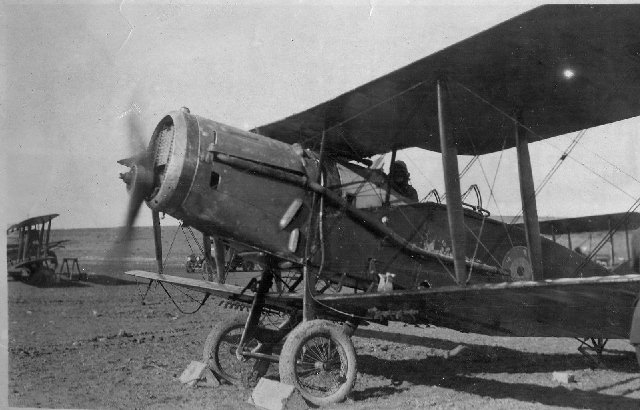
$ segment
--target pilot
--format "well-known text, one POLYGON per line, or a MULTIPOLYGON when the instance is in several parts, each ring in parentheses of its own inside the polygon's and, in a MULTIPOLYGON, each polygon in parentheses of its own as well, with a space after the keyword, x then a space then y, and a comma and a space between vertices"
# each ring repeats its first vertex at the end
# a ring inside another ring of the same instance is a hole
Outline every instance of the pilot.
POLYGON ((418 202, 418 195, 416 190, 409 184, 410 174, 405 163, 402 161, 396 161, 391 164, 390 171, 391 185, 392 189, 399 193, 399 194, 416 202, 418 202))

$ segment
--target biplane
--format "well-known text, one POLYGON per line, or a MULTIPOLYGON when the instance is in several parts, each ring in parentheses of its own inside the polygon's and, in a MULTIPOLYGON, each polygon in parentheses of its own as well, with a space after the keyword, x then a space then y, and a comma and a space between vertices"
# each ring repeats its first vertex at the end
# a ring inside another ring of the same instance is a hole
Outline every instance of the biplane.
POLYGON ((640 5, 555 5, 536 8, 319 105, 275 122, 246 131, 190 113, 186 108, 168 113, 158 124, 145 151, 120 162, 131 169, 121 175, 131 194, 126 224, 130 228, 143 202, 152 210, 158 272, 128 271, 128 275, 172 284, 226 299, 229 303, 246 306, 247 315, 218 322, 205 342, 204 359, 219 376, 235 384, 262 376, 270 363, 277 363, 281 381, 294 385, 308 401, 320 406, 345 399, 355 383, 357 359, 350 337, 357 326, 392 321, 432 325, 489 335, 575 337, 600 353, 609 338, 630 338, 631 343, 640 344, 640 312, 631 324, 640 287, 640 273, 614 275, 596 262, 541 235, 528 143, 640 115, 640 5), (160 214, 165 213, 202 232, 205 258, 223 262, 224 243, 246 251, 242 254, 264 267, 258 279, 245 286, 226 284, 223 276, 211 281, 174 276, 163 271, 160 214), (483 206, 470 206, 462 201, 457 155, 477 156, 505 149, 516 149, 524 224, 520 226, 492 220, 483 206), (392 187, 392 177, 379 170, 373 156, 391 153, 392 164, 399 149, 416 147, 441 153, 447 201, 414 202, 392 187), (276 323, 263 320, 274 315, 280 318, 276 323))
POLYGON ((63 245, 68 240, 50 241, 51 221, 59 214, 50 214, 29 218, 11 226, 7 230, 7 271, 9 275, 36 284, 44 283, 55 280, 55 271, 58 265, 58 259, 54 249, 63 245))
POLYGON ((637 240, 633 231, 640 229, 640 213, 634 212, 624 212, 626 213, 603 214, 580 217, 544 220, 539 223, 540 233, 549 237, 555 242, 563 235, 566 235, 567 247, 579 253, 589 254, 592 259, 611 270, 619 270, 631 269, 637 273, 640 269, 639 261, 640 253, 636 248, 637 244, 632 244, 631 240, 637 240), (618 256, 615 251, 614 237, 617 232, 624 233, 624 248, 626 252, 618 256), (572 238, 572 234, 588 234, 587 239, 577 244, 572 238), (594 245, 592 233, 605 233, 594 245), (609 254, 604 256, 602 249, 608 244, 609 254))

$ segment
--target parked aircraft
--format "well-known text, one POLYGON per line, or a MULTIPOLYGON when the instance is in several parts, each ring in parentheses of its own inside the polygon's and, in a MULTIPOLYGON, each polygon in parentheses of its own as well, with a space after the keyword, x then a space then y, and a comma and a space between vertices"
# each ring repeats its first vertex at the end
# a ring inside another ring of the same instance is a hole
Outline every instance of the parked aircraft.
POLYGON ((553 219, 548 219, 539 223, 541 234, 549 236, 555 241, 562 235, 566 235, 568 248, 585 255, 613 271, 625 272, 629 270, 640 273, 640 218, 640 214, 635 212, 624 212, 626 213, 603 214, 569 218, 553 219), (624 247, 626 251, 621 255, 617 255, 615 251, 614 238, 617 232, 624 233, 624 247), (584 239, 582 243, 576 243, 571 236, 578 234, 588 234, 588 245, 584 239), (605 233, 594 245, 593 233, 605 233), (608 243, 608 255, 603 254, 608 243))
POLYGON ((10 226, 7 230, 7 271, 10 276, 36 284, 50 283, 56 281, 55 271, 58 265, 58 258, 53 249, 63 246, 66 240, 50 241, 51 221, 59 214, 50 214, 29 218, 10 226))
MULTIPOLYGON (((176 284, 247 306, 248 316, 241 319, 234 317, 215 326, 205 345, 204 358, 218 375, 236 384, 263 375, 270 362, 278 363, 281 381, 294 385, 308 401, 320 405, 344 400, 356 379, 356 355, 350 336, 357 325, 393 320, 434 325, 490 335, 576 337, 601 353, 607 338, 629 338, 632 344, 640 344, 640 312, 631 324, 640 287, 640 274, 616 275, 584 256, 542 237, 527 143, 640 115, 640 5, 553 5, 536 8, 310 109, 275 122, 246 131, 201 117, 183 109, 166 114, 156 127, 146 151, 121 162, 131 168, 122 177, 131 193, 127 226, 131 226, 141 205, 146 202, 153 214, 158 272, 130 271, 128 275, 176 284), (259 279, 244 287, 165 274, 160 237, 160 213, 167 213, 215 240, 204 245, 207 259, 223 251, 222 242, 253 251, 253 257, 264 269, 259 279), (524 223, 521 227, 492 220, 484 208, 462 203, 457 155, 479 155, 516 147, 520 186, 524 223), (410 146, 442 153, 447 203, 430 202, 416 203, 393 188, 391 179, 372 165, 372 155, 395 152, 410 146), (275 328, 263 326, 261 319, 276 312, 286 319, 275 328)), ((637 209, 640 198, 629 211, 637 209)))

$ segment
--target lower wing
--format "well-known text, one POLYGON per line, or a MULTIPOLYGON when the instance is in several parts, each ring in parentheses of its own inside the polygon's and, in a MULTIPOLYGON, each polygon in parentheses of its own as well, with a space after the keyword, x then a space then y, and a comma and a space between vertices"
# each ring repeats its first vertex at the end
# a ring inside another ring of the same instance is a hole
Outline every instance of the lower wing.
MULTIPOLYGON (((430 324, 466 332, 473 332, 490 335, 525 337, 559 337, 628 338, 633 315, 640 291, 640 274, 630 275, 559 279, 534 282, 516 282, 459 287, 455 286, 416 290, 402 290, 383 293, 348 293, 317 295, 315 299, 319 305, 335 313, 340 312, 376 321, 394 320, 430 324)), ((254 292, 248 288, 143 271, 131 271, 126 274, 141 278, 165 282, 228 299, 251 302, 254 292)), ((302 308, 302 295, 298 293, 267 293, 266 305, 302 308)))

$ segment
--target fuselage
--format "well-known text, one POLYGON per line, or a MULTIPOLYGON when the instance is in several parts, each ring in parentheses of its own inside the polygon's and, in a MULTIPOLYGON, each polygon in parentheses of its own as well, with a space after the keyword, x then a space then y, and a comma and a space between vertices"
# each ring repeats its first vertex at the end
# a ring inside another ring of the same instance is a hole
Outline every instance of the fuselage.
MULTIPOLYGON (((301 266, 307 258, 323 277, 353 288, 366 289, 378 281, 378 273, 393 273, 395 287, 409 289, 455 284, 451 258, 451 244, 445 205, 434 203, 413 203, 389 188, 386 177, 380 170, 370 169, 345 159, 328 157, 323 159, 322 170, 317 153, 182 111, 176 111, 165 116, 156 127, 150 143, 150 150, 153 154, 153 187, 146 201, 152 209, 169 214, 206 234, 219 237, 275 256, 281 260, 301 266), (314 194, 317 202, 312 213, 314 194)), ((526 238, 522 229, 490 219, 474 210, 465 210, 466 252, 470 283, 498 282, 530 279, 530 269, 527 265, 526 238), (494 266, 493 271, 482 266, 494 266)), ((583 257, 542 237, 544 278, 604 275, 606 271, 597 265, 585 261, 583 257)))

